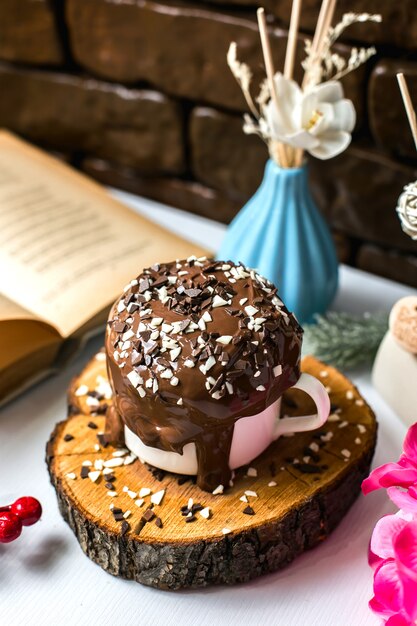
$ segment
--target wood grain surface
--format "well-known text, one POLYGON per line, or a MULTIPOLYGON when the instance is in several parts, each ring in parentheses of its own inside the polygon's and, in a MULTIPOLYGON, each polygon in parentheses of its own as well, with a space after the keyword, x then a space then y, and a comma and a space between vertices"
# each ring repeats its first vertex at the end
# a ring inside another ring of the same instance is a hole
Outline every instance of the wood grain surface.
MULTIPOLYGON (((336 370, 308 356, 303 360, 302 369, 320 379, 328 388, 332 404, 332 413, 328 422, 318 431, 280 438, 247 467, 237 470, 233 485, 222 495, 214 495, 201 491, 192 479, 155 470, 128 453, 103 444, 106 407, 111 401, 107 380, 104 353, 98 353, 73 382, 68 393, 69 412, 67 420, 57 425, 47 446, 47 463, 62 515, 71 526, 84 552, 109 573, 163 589, 173 589, 242 582, 285 566, 299 554, 323 541, 342 518, 359 493, 361 481, 368 473, 376 441, 377 426, 374 414, 348 379, 336 370), (187 522, 180 508, 188 506, 190 497, 195 505, 210 508, 210 519, 205 519, 196 509, 193 521, 187 522), (110 486, 102 464, 116 459, 120 465, 111 469, 114 479, 110 486), (160 504, 152 504, 152 495, 164 490, 160 504), (83 462, 90 472, 90 476, 81 479, 83 462), (240 500, 246 491, 257 495, 246 495, 247 503, 240 500), (111 505, 123 513, 114 516, 111 505), (139 495, 142 489, 151 491, 148 495, 139 495), (243 513, 249 505, 254 514, 243 513)), ((300 415, 312 411, 311 400, 301 392, 289 391, 284 398, 283 414, 300 415)))

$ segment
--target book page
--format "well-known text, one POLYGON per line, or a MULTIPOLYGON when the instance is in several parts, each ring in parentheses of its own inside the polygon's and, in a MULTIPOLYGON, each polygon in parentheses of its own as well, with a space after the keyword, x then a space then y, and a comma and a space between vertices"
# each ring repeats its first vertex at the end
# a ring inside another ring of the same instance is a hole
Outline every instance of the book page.
POLYGON ((23 308, 16 303, 1 295, 0 293, 0 322, 4 321, 13 320, 20 320, 25 319, 38 320, 37 316, 23 308))
POLYGON ((34 315, 54 325, 63 337, 67 337, 112 303, 122 291, 123 287, 145 267, 151 264, 205 253, 200 248, 172 234, 135 213, 108 195, 105 189, 71 168, 5 131, 0 131, 0 293, 34 315))

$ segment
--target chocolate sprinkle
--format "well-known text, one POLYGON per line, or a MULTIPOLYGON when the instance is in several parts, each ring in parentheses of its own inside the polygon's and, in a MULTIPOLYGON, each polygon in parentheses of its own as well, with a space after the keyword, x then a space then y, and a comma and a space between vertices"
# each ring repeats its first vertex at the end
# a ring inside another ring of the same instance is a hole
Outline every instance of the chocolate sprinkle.
POLYGON ((243 510, 243 512, 244 514, 249 515, 254 515, 255 513, 254 509, 249 505, 243 510))
POLYGON ((130 525, 125 519, 122 523, 121 528, 121 536, 125 536, 126 534, 130 529, 130 525))
POLYGON ((294 467, 300 471, 301 473, 310 474, 317 473, 321 473, 322 469, 318 466, 306 463, 297 463, 299 464, 294 464, 294 467))
POLYGON ((154 511, 150 508, 148 508, 144 513, 142 517, 142 520, 145 522, 150 522, 155 516, 155 515, 154 511))
POLYGON ((89 422, 88 423, 88 427, 91 429, 98 429, 98 428, 97 424, 91 421, 89 422))
POLYGON ((90 468, 86 466, 82 466, 80 474, 80 476, 82 479, 86 479, 87 478, 90 471, 90 468))
POLYGON ((310 456, 312 460, 316 463, 320 461, 320 456, 315 452, 308 447, 307 447, 303 450, 303 454, 306 456, 310 456))
POLYGON ((157 517, 155 521, 155 525, 159 528, 162 528, 163 527, 163 523, 160 517, 157 517))
POLYGON ((68 433, 63 437, 64 441, 68 442, 74 439, 74 436, 68 433))

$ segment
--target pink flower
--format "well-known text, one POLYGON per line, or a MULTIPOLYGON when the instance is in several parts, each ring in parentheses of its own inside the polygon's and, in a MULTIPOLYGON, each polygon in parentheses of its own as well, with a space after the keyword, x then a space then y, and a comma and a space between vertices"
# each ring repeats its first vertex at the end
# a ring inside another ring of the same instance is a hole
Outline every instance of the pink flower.
POLYGON ((390 626, 406 626, 415 625, 417 618, 417 521, 405 519, 399 515, 388 515, 381 519, 377 524, 372 535, 370 548, 375 568, 374 577, 374 596, 370 602, 370 608, 390 626))
POLYGON ((369 477, 362 482, 362 490, 365 495, 374 490, 384 487, 400 487, 407 488, 417 484, 417 422, 408 430, 403 447, 403 453, 397 463, 388 463, 379 467, 372 471, 369 477))
POLYGON ((387 490, 388 495, 392 502, 398 506, 398 508, 405 512, 405 513, 410 514, 417 519, 417 485, 412 485, 406 491, 400 488, 394 487, 389 487, 387 490))

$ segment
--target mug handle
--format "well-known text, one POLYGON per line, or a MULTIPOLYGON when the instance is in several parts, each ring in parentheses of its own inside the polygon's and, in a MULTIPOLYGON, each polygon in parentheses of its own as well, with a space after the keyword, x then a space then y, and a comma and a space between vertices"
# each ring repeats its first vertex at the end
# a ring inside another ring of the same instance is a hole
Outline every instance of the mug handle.
POLYGON ((322 426, 326 421, 330 413, 330 401, 329 396, 325 388, 319 380, 312 376, 306 373, 302 373, 296 384, 291 387, 293 389, 299 389, 305 392, 312 398, 316 405, 317 413, 312 415, 293 417, 289 417, 277 419, 274 431, 274 440, 285 433, 294 432, 301 432, 313 430, 322 426))

